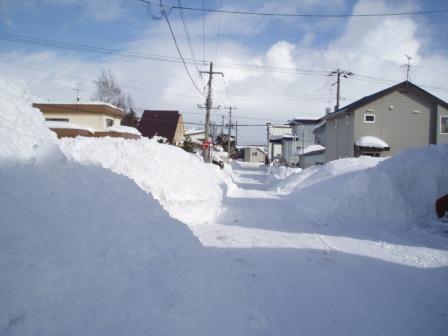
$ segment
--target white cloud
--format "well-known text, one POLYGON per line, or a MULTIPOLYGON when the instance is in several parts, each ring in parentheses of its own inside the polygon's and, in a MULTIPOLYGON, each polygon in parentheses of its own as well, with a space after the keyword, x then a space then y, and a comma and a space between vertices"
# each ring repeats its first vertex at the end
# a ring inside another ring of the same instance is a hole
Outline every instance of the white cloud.
MULTIPOLYGON (((287 42, 279 36, 278 40, 262 46, 263 34, 267 34, 273 22, 249 29, 245 38, 261 38, 257 50, 250 49, 236 34, 235 26, 243 29, 246 17, 231 16, 232 27, 228 27, 227 18, 222 21, 222 32, 218 61, 228 63, 268 65, 277 67, 332 70, 342 68, 359 74, 401 81, 405 78, 405 70, 400 66, 406 62, 405 54, 409 54, 420 67, 411 73, 411 79, 417 84, 446 87, 448 75, 448 60, 446 56, 434 54, 429 56, 423 55, 421 38, 428 40, 431 36, 417 37, 421 23, 412 17, 352 18, 345 22, 342 34, 335 39, 319 47, 314 47, 314 41, 320 39, 319 33, 309 28, 296 43, 287 42)), ((283 74, 257 71, 216 65, 216 71, 224 71, 229 93, 234 99, 228 100, 222 79, 215 77, 215 104, 239 106, 235 114, 240 123, 264 123, 264 119, 285 121, 297 115, 312 116, 322 115, 326 106, 335 105, 326 101, 334 78, 301 74, 283 74), (243 119, 243 117, 262 118, 261 120, 243 119)), ((160 91, 164 93, 125 88, 124 91, 131 91, 138 106, 145 108, 180 109, 188 122, 203 120, 200 115, 188 115, 189 112, 200 113, 195 104, 204 103, 204 98, 198 95, 185 73, 182 64, 113 57, 108 57, 95 61, 86 61, 73 55, 62 57, 53 52, 41 53, 8 53, 8 57, 19 63, 32 65, 50 71, 73 74, 77 76, 95 79, 102 68, 111 68, 120 83, 150 90, 160 91), (171 93, 182 93, 176 96, 171 93)), ((72 89, 79 80, 35 72, 6 65, 1 67, 3 74, 19 77, 28 82, 33 92, 46 98, 58 100, 75 98, 72 89)), ((154 54, 178 56, 164 21, 159 21, 150 25, 140 39, 129 42, 122 48, 154 54)), ((352 79, 343 79, 342 86, 343 105, 389 86, 389 84, 352 79)), ((381 1, 360 0, 354 8, 354 12, 388 12, 410 7, 392 7, 381 1)), ((264 128, 243 128, 238 135, 247 143, 264 142, 264 128)), ((202 22, 188 22, 197 56, 201 55, 202 37, 202 22)), ((184 55, 190 57, 180 21, 172 15, 171 20, 184 55)), ((206 47, 207 55, 214 60, 216 46, 215 39, 208 37, 206 47)), ((85 82, 81 96, 87 100, 93 92, 93 83, 85 82)), ((218 26, 218 15, 208 15, 207 27, 211 31, 218 26)), ((428 90, 443 99, 448 100, 448 91, 428 90)), ((189 66, 194 79, 199 83, 199 79, 193 66, 189 66)), ((321 6, 316 2, 310 1, 309 6, 321 6)), ((343 6, 335 1, 334 6, 343 6)))

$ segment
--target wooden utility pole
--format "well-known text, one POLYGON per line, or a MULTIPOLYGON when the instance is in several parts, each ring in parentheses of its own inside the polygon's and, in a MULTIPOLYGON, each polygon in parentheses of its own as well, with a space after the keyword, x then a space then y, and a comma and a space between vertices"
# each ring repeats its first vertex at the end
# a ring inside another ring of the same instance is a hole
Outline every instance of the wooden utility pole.
POLYGON ((228 131, 228 152, 229 158, 230 160, 230 155, 231 133, 232 119, 231 121, 232 115, 232 110, 236 109, 238 108, 230 106, 228 107, 224 107, 229 110, 229 114, 228 131))
POLYGON ((238 142, 238 124, 236 120, 235 123, 235 130, 236 134, 235 141, 235 146, 237 146, 238 142))
POLYGON ((336 75, 337 77, 337 81, 331 85, 337 85, 336 104, 334 110, 334 112, 337 112, 339 110, 340 98, 340 77, 348 78, 348 77, 353 75, 353 73, 344 70, 338 69, 334 71, 332 71, 329 75, 329 76, 333 76, 336 75))
MULTIPOLYGON (((209 140, 209 129, 210 115, 210 111, 212 107, 212 85, 213 75, 215 74, 219 74, 223 76, 224 76, 222 72, 214 72, 213 69, 213 62, 210 62, 210 66, 209 71, 200 71, 201 74, 209 74, 209 77, 207 85, 208 89, 207 95, 205 103, 206 112, 205 127, 205 141, 208 142, 209 140)), ((204 149, 204 161, 206 162, 210 162, 210 146, 204 149)))

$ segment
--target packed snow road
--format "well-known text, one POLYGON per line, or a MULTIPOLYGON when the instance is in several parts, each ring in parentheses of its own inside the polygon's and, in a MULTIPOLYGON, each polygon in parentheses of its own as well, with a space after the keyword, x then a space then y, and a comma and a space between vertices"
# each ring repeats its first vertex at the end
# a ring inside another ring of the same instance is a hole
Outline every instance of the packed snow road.
MULTIPOLYGON (((224 201, 224 210, 216 222, 192 226, 192 230, 204 246, 215 248, 229 260, 225 271, 244 283, 267 324, 279 335, 444 335, 448 329, 448 252, 444 249, 427 247, 425 237, 418 238, 416 232, 402 231, 402 236, 398 239, 380 227, 375 233, 364 230, 352 230, 352 234, 340 235, 329 234, 331 223, 324 225, 311 221, 312 213, 301 213, 277 191, 273 190, 265 168, 247 165, 234 165, 234 181, 239 188, 230 191, 224 201), (384 240, 372 239, 381 236, 384 240)), ((316 205, 308 211, 318 211, 320 206, 316 205)), ((440 239, 441 246, 447 243, 440 239)))

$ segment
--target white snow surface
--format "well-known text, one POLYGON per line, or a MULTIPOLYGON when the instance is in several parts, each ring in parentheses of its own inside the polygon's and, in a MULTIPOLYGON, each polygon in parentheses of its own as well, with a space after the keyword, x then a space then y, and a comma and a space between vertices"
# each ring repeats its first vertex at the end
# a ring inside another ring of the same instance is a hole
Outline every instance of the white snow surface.
POLYGON ((448 144, 404 151, 388 159, 369 158, 343 159, 292 173, 284 169, 234 162, 221 170, 177 148, 148 140, 102 139, 79 138, 59 142, 46 126, 39 111, 31 108, 22 84, 0 81, 0 238, 0 334, 7 335, 366 335, 446 335, 448 331, 448 227, 434 216, 434 200, 448 192, 448 144))
POLYGON ((86 165, 97 164, 114 172, 131 178, 145 191, 152 194, 173 217, 188 223, 206 222, 215 218, 219 213, 226 183, 231 183, 220 171, 219 167, 207 165, 197 156, 171 145, 158 143, 156 139, 143 138, 136 140, 131 140, 119 138, 96 138, 78 137, 61 139, 61 147, 66 155, 74 160, 86 165))
POLYGON ((376 137, 372 136, 363 136, 359 138, 358 138, 355 143, 358 146, 363 147, 376 148, 383 149, 389 147, 387 143, 380 139, 376 137))
POLYGON ((316 144, 314 145, 310 145, 304 148, 304 154, 306 154, 318 151, 325 150, 325 147, 321 145, 316 144))
POLYGON ((212 255, 202 247, 185 225, 170 217, 152 197, 143 191, 130 179, 95 165, 84 166, 67 160, 57 147, 55 138, 47 128, 39 111, 32 108, 20 84, 0 81, 1 106, 0 113, 0 135, 10 137, 0 143, 0 232, 0 270, 0 331, 2 335, 226 335, 242 333, 250 335, 266 334, 271 329, 264 320, 263 313, 251 305, 255 302, 245 294, 245 288, 224 271, 229 268, 227 260, 218 253, 212 255), (48 159, 48 150, 57 157, 57 161, 48 159))
POLYGON ((117 132, 134 134, 137 135, 141 135, 141 134, 136 128, 128 126, 120 125, 114 125, 116 126, 111 126, 106 128, 107 131, 117 132))
POLYGON ((49 129, 74 129, 85 130, 91 133, 95 133, 94 129, 87 126, 84 126, 69 122, 53 121, 45 121, 45 123, 49 129))

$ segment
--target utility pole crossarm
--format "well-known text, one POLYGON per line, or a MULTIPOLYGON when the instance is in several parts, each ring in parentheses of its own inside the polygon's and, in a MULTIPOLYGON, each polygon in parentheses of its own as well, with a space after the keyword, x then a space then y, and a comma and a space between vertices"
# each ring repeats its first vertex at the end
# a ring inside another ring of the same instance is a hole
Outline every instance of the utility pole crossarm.
POLYGON ((337 81, 332 85, 337 84, 336 104, 334 110, 334 112, 337 112, 339 110, 340 96, 340 77, 349 78, 349 77, 355 75, 351 72, 339 69, 336 70, 331 72, 330 72, 329 76, 337 76, 337 81))

